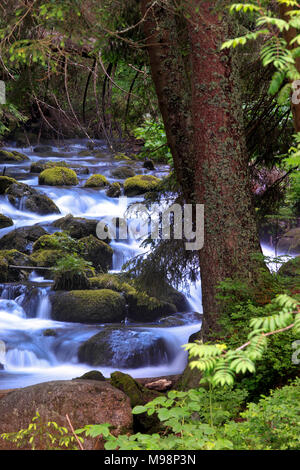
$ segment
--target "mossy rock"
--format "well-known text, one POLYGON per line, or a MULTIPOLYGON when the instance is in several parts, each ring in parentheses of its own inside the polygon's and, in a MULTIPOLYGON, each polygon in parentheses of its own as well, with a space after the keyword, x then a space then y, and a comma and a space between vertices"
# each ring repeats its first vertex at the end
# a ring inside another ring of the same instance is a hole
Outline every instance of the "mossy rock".
POLYGON ((40 237, 33 245, 33 252, 44 249, 52 250, 56 250, 56 249, 65 251, 67 253, 80 252, 78 251, 83 250, 84 246, 76 239, 74 239, 64 232, 56 232, 52 234, 46 234, 40 237))
POLYGON ((92 149, 88 150, 83 150, 79 152, 78 151, 78 156, 83 157, 87 157, 92 155, 92 149))
POLYGON ((33 162, 31 165, 30 170, 31 173, 40 173, 47 169, 56 167, 60 167, 69 168, 69 164, 64 161, 47 161, 41 160, 37 162, 33 162))
POLYGON ((62 186, 70 186, 78 184, 78 180, 77 176, 75 172, 69 168, 59 167, 55 167, 44 170, 40 173, 39 178, 39 185, 62 186))
POLYGON ((1 283, 5 283, 8 282, 8 263, 5 257, 0 253, 0 281, 1 283))
MULTIPOLYGON (((30 257, 23 253, 15 249, 9 250, 0 250, 0 256, 6 260, 8 266, 16 266, 21 267, 32 266, 30 257)), ((20 269, 16 269, 9 267, 6 276, 6 282, 17 282, 27 280, 30 271, 20 269)))
POLYGON ((31 257, 32 262, 36 264, 36 266, 41 267, 53 267, 65 254, 66 253, 62 250, 52 249, 39 249, 32 254, 31 257))
POLYGON ((16 151, 12 151, 0 150, 0 163, 19 163, 25 161, 30 160, 29 157, 21 153, 16 151))
POLYGON ((91 235, 96 235, 96 231, 97 225, 99 221, 94 219, 87 219, 79 217, 74 217, 70 213, 68 215, 55 221, 52 225, 53 226, 69 233, 69 235, 73 238, 79 239, 91 235))
POLYGON ((107 189, 106 194, 107 196, 113 198, 118 198, 120 197, 122 193, 122 189, 120 184, 117 182, 115 182, 110 185, 111 186, 107 189))
POLYGON ((125 300, 121 294, 107 289, 100 290, 87 290, 52 293, 50 299, 52 306, 52 318, 59 321, 86 323, 106 323, 119 322, 125 319, 126 311, 126 307, 125 300))
POLYGON ((101 188, 109 185, 109 183, 105 176, 104 176, 100 174, 95 174, 91 176, 90 176, 83 186, 86 188, 101 188))
POLYGON ((52 147, 47 145, 39 145, 35 147, 34 148, 34 152, 40 154, 47 154, 45 153, 50 154, 48 153, 52 152, 52 147))
POLYGON ((40 193, 33 188, 25 184, 16 182, 10 185, 7 189, 5 193, 7 196, 10 203, 19 209, 24 209, 38 214, 45 215, 51 214, 60 213, 59 209, 56 205, 49 197, 44 194, 40 193))
POLYGON ((13 184, 18 184, 18 182, 13 178, 4 176, 0 176, 0 194, 3 195, 9 187, 10 186, 13 184))
POLYGON ((89 237, 80 238, 80 242, 83 246, 84 253, 83 257, 88 261, 92 262, 93 266, 97 271, 101 272, 105 272, 112 267, 113 251, 111 247, 106 243, 98 239, 92 235, 87 236, 89 237))
POLYGON ((161 180, 151 175, 137 175, 126 180, 124 184, 125 195, 131 197, 143 194, 150 191, 154 191, 158 189, 159 184, 161 180))
POLYGON ((129 161, 132 159, 127 155, 123 153, 119 153, 115 155, 114 158, 115 160, 120 161, 124 160, 129 161))
POLYGON ((143 322, 151 322, 157 320, 163 316, 177 313, 178 309, 175 304, 170 301, 163 300, 153 297, 151 297, 144 292, 139 292, 132 283, 121 280, 118 275, 110 274, 102 274, 90 279, 91 288, 108 288, 114 290, 123 294, 126 300, 128 307, 128 317, 136 321, 143 322))
POLYGON ((7 227, 12 226, 14 225, 13 220, 9 217, 6 216, 2 214, 0 214, 0 229, 6 228, 7 227))
POLYGON ((18 228, 10 232, 1 238, 1 249, 9 250, 14 249, 27 254, 30 254, 32 250, 32 246, 35 241, 43 235, 47 234, 46 230, 36 224, 35 226, 26 227, 18 228))
POLYGON ((47 329, 43 331, 43 336, 48 337, 53 337, 57 336, 57 332, 55 330, 51 329, 47 329))
POLYGON ((135 171, 132 168, 128 166, 123 166, 125 167, 119 167, 113 170, 112 169, 111 175, 115 178, 121 179, 125 179, 136 176, 135 175, 135 171))
POLYGON ((300 254, 300 227, 298 227, 290 230, 281 237, 278 243, 277 248, 278 252, 281 253, 293 255, 296 255, 300 254))
POLYGON ((100 371, 94 370, 93 370, 84 374, 80 377, 73 379, 74 380, 91 380, 102 381, 106 381, 105 377, 103 375, 100 371))

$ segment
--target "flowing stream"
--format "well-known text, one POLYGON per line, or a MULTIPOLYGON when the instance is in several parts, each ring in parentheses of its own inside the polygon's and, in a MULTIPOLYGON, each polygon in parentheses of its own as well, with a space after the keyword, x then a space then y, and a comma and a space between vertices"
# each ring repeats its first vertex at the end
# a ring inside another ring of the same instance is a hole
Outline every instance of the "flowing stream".
MULTIPOLYGON (((2 359, 3 367, 0 371, 0 390, 21 387, 50 380, 60 380, 78 377, 92 369, 99 369, 107 378, 114 370, 121 370, 135 377, 154 377, 182 373, 187 361, 187 355, 181 346, 188 342, 190 335, 201 329, 201 287, 199 283, 191 287, 189 298, 190 312, 179 312, 171 317, 163 318, 152 324, 138 324, 127 320, 119 325, 95 324, 91 325, 59 322, 51 319, 51 305, 49 300, 50 282, 42 277, 38 271, 31 273, 27 283, 0 284, 0 364, 2 359), (110 339, 110 345, 114 352, 113 360, 105 367, 94 367, 79 362, 77 354, 81 344, 95 334, 108 328, 113 329, 110 339)), ((0 230, 0 249, 2 236, 16 228, 39 224, 51 233, 55 231, 50 223, 68 214, 81 217, 101 220, 104 217, 123 217, 127 207, 117 199, 107 197, 104 190, 89 189, 83 188, 84 181, 92 174, 100 173, 106 176, 110 182, 119 181, 111 177, 111 170, 125 163, 117 161, 109 154, 103 142, 96 142, 98 149, 103 155, 100 159, 92 155, 83 157, 79 155, 80 151, 87 149, 85 140, 69 142, 62 147, 53 146, 49 156, 35 153, 32 148, 18 149, 11 147, 6 150, 17 150, 30 157, 30 161, 15 165, 6 164, 6 176, 11 176, 37 189, 51 198, 60 209, 61 214, 42 216, 23 210, 22 203, 18 209, 9 203, 6 196, 0 196, 0 212, 13 219, 14 226, 0 230), (55 160, 55 158, 88 168, 90 174, 79 174, 79 185, 75 187, 56 187, 38 186, 38 175, 30 173, 30 163, 42 160, 55 160)), ((112 272, 119 272, 125 262, 143 251, 138 241, 133 238, 126 241, 113 240, 111 245, 114 250, 112 272)), ((161 177, 168 173, 168 167, 158 164, 155 171, 144 170, 140 162, 134 162, 136 174, 146 173, 161 177)), ((142 197, 127 199, 130 203, 134 201, 142 201, 142 197)), ((0 168, 2 174, 3 164, 0 168)))

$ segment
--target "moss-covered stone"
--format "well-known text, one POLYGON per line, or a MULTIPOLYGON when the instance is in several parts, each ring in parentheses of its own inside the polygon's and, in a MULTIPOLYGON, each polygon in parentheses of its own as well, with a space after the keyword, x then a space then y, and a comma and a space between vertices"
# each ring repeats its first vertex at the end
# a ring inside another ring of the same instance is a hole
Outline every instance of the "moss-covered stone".
POLYGON ((83 257, 88 261, 92 262, 94 268, 99 272, 105 272, 112 267, 113 250, 108 244, 98 239, 92 235, 87 236, 89 237, 80 238, 80 242, 83 246, 83 257))
POLYGON ((62 250, 52 249, 40 249, 36 251, 31 255, 31 260, 39 267, 53 267, 65 254, 66 253, 62 250))
POLYGON ((17 184, 18 182, 13 178, 4 176, 0 176, 0 194, 4 194, 9 187, 9 186, 13 184, 17 184))
POLYGON ((2 214, 0 214, 0 229, 8 227, 14 225, 13 220, 9 217, 6 216, 2 214))
POLYGON ((293 255, 294 254, 300 254, 300 227, 298 227, 290 230, 281 237, 278 243, 277 248, 278 252, 280 253, 293 255))
POLYGON ((132 159, 127 155, 123 153, 119 153, 115 155, 114 158, 115 160, 120 161, 124 160, 129 161, 132 159))
POLYGON ((60 167, 55 167, 44 170, 40 173, 39 178, 39 185, 62 186, 70 186, 78 184, 78 179, 76 173, 72 170, 68 168, 60 167))
MULTIPOLYGON (((118 275, 110 274, 102 274, 90 279, 91 288, 106 288, 114 290, 123 294, 126 300, 128 307, 128 317, 136 321, 143 322, 154 321, 163 316, 176 313, 179 310, 171 300, 175 301, 175 296, 168 300, 160 299, 148 295, 144 292, 139 292, 132 282, 124 282, 118 275)), ((173 294, 173 287, 169 289, 173 294)), ((182 301, 181 296, 179 301, 182 301)), ((178 292, 174 289, 176 293, 178 292)))
POLYGON ((79 252, 84 249, 84 245, 76 239, 74 239, 64 232, 56 232, 52 234, 46 234, 40 237, 33 245, 33 251, 42 250, 40 249, 56 250, 54 249, 62 250, 68 253, 79 252))
POLYGON ((52 308, 52 315, 53 319, 60 321, 86 323, 105 323, 118 322, 124 319, 126 314, 125 300, 121 294, 107 289, 100 290, 88 290, 52 293, 50 297, 52 308))
POLYGON ((8 280, 8 263, 5 257, 0 253, 0 282, 3 283, 7 282, 8 280))
POLYGON ((103 375, 100 371, 94 370, 92 370, 73 380, 91 380, 102 381, 106 381, 105 377, 103 375))
POLYGON ((153 191, 157 190, 161 180, 151 175, 137 175, 126 180, 124 184, 125 195, 131 197, 146 193, 146 192, 153 191))
POLYGON ((96 231, 98 220, 92 219, 87 219, 79 217, 74 217, 70 213, 68 215, 55 221, 52 225, 55 227, 65 231, 69 233, 69 235, 73 238, 79 239, 91 235, 96 235, 96 231))
POLYGON ((57 332, 55 330, 51 329, 47 329, 43 331, 43 336, 48 337, 53 337, 57 336, 57 332))
POLYGON ((18 228, 10 232, 1 238, 1 248, 6 250, 15 249, 26 254, 30 254, 32 250, 32 246, 35 241, 43 235, 47 233, 45 229, 44 229, 38 225, 34 225, 34 226, 18 228))
POLYGON ((120 184, 117 182, 113 182, 109 187, 106 192, 107 197, 118 198, 120 197, 122 193, 122 189, 120 184))
POLYGON ((0 163, 18 163, 29 160, 29 157, 19 152, 15 151, 10 151, 0 150, 0 163))
POLYGON ((91 176, 90 176, 86 182, 85 183, 84 187, 89 188, 102 188, 109 185, 109 183, 105 176, 104 176, 100 174, 95 174, 91 176))
POLYGON ((8 270, 4 277, 6 277, 6 282, 14 282, 23 281, 27 279, 30 271, 17 268, 17 269, 12 268, 12 266, 25 267, 32 266, 30 257, 23 253, 15 249, 9 250, 0 250, 0 257, 5 259, 8 266, 8 270))
POLYGON ((136 176, 135 175, 135 171, 129 166, 122 166, 124 167, 119 167, 113 170, 112 169, 111 175, 115 178, 121 179, 125 179, 136 176))

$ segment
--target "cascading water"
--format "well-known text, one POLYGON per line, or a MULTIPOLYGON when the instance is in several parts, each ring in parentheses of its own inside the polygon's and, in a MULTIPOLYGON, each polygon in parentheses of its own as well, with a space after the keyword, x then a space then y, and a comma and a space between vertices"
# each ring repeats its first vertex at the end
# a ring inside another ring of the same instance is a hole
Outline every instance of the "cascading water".
MULTIPOLYGON (((181 373, 186 364, 187 355, 181 346, 186 343, 191 335, 201 328, 200 316, 193 313, 176 314, 169 318, 161 319, 155 324, 133 324, 128 321, 124 324, 116 325, 92 325, 58 322, 51 319, 51 304, 49 298, 51 282, 33 270, 26 283, 0 285, 0 341, 4 342, 6 351, 3 368, 0 372, 0 389, 14 388, 54 379, 70 379, 79 376, 93 368, 98 368, 107 377, 113 370, 122 370, 136 377, 152 377, 181 373), (109 363, 94 367, 78 362, 78 350, 81 344, 98 333, 107 330, 111 332, 109 345, 113 353, 109 363)), ((54 160, 53 156, 40 158, 30 149, 18 149, 31 159, 18 166, 18 179, 46 194, 53 200, 60 210, 61 214, 42 216, 14 207, 4 196, 0 196, 0 211, 13 219, 14 226, 0 230, 0 249, 2 236, 16 228, 39 224, 51 232, 51 223, 55 220, 69 214, 74 216, 100 220, 105 217, 123 217, 127 207, 127 203, 106 196, 105 191, 83 188, 83 182, 90 176, 83 173, 79 175, 80 186, 71 188, 38 186, 38 177, 29 174, 30 163, 41 160, 54 160)), ((70 143, 61 158, 72 164, 88 167, 91 173, 101 173, 111 182, 117 181, 111 176, 111 170, 120 164, 107 154, 101 162, 93 157, 81 157, 77 154, 82 150, 86 150, 86 142, 77 143, 70 143)), ((144 253, 139 240, 132 239, 128 240, 112 240, 111 245, 114 251, 112 272, 119 272, 123 264, 138 254, 144 253)), ((191 287, 190 307, 192 311, 201 312, 200 284, 191 287)), ((168 167, 161 166, 156 172, 149 172, 159 177, 168 173, 168 167)), ((7 176, 14 176, 14 165, 7 165, 7 176)), ((62 150, 54 146, 53 151, 60 155, 62 150)), ((140 164, 136 164, 140 174, 144 172, 140 164)), ((130 198, 130 202, 141 201, 141 198, 130 198)))

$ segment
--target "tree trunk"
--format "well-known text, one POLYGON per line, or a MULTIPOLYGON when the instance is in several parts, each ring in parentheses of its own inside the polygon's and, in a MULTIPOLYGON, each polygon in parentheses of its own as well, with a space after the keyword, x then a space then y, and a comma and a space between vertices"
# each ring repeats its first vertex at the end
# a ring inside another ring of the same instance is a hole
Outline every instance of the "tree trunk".
MULTIPOLYGON (((220 18, 219 13, 215 12, 213 2, 202 0, 198 14, 195 7, 199 2, 187 0, 185 4, 186 9, 187 41, 190 53, 191 69, 188 75, 183 74, 185 69, 180 51, 179 36, 175 34, 177 25, 170 9, 157 11, 156 23, 147 21, 145 29, 148 40, 148 47, 153 77, 157 92, 159 102, 175 164, 178 180, 191 189, 187 201, 205 205, 205 237, 203 249, 199 250, 199 256, 202 286, 203 316, 202 338, 207 339, 218 334, 219 326, 220 306, 216 300, 217 286, 223 279, 230 278, 254 284, 258 276, 258 263, 252 259, 252 254, 261 253, 251 193, 239 87, 238 65, 232 52, 220 52, 220 46, 233 33, 227 18, 220 18), (153 33, 155 23, 161 33, 153 33)), ((149 2, 144 1, 144 14, 149 2)))

